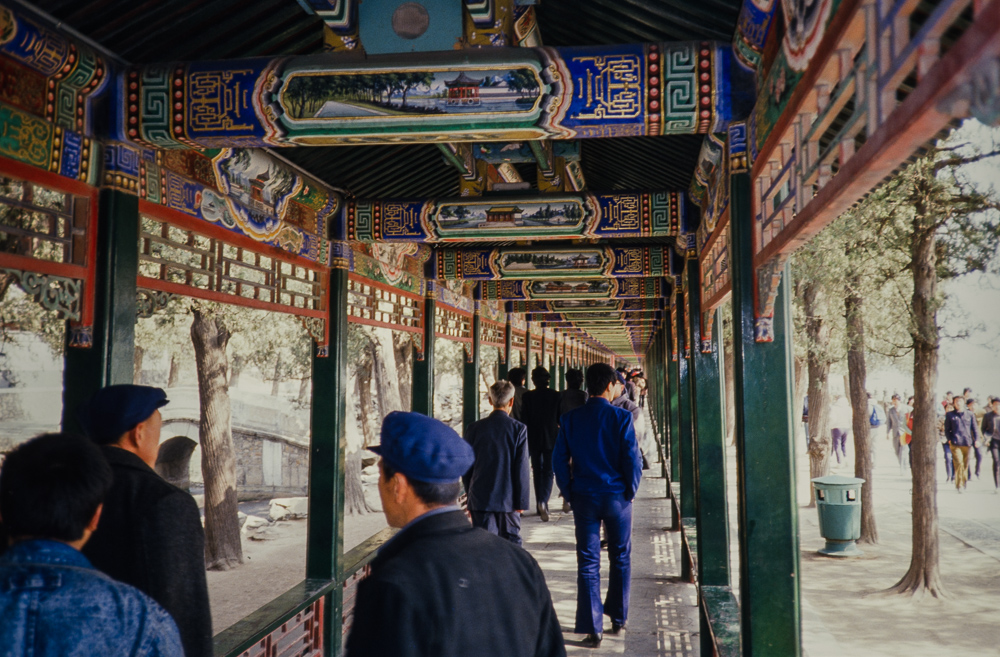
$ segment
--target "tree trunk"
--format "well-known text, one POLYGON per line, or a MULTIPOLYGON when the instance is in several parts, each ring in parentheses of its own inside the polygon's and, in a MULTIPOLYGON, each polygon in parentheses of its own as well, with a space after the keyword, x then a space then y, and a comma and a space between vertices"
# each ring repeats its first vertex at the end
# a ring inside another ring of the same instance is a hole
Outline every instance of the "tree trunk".
POLYGON ((372 350, 373 372, 379 409, 379 415, 383 418, 391 412, 404 410, 396 378, 397 366, 391 330, 386 328, 374 328, 372 332, 372 350))
POLYGON ((180 364, 179 357, 175 354, 171 354, 168 374, 167 387, 172 388, 178 386, 180 375, 180 364))
MULTIPOLYGON (((244 358, 237 354, 233 354, 230 369, 230 383, 229 381, 230 388, 237 389, 245 364, 244 358)), ((173 359, 172 361, 172 367, 173 365, 173 359)))
POLYGON ((807 374, 807 357, 796 356, 793 363, 794 371, 794 380, 793 413, 794 424, 796 428, 794 434, 797 441, 804 437, 805 428, 801 420, 801 412, 804 407, 808 381, 807 374))
POLYGON ((144 357, 144 348, 139 345, 135 345, 134 348, 133 364, 134 368, 133 381, 136 384, 141 384, 141 375, 144 357))
POLYGON ((909 569, 900 581, 889 590, 919 597, 929 594, 937 598, 945 596, 939 568, 939 546, 935 459, 938 448, 935 390, 936 386, 939 342, 939 331, 936 319, 937 306, 936 237, 933 226, 934 217, 930 217, 926 202, 922 199, 914 204, 914 232, 911 251, 914 288, 912 297, 914 354, 914 399, 912 449, 912 553, 909 569))
POLYGON ((725 388, 725 433, 728 444, 735 445, 735 400, 734 377, 734 362, 733 343, 731 338, 723 341, 724 374, 725 378, 724 384, 725 388))
POLYGON ((275 363, 271 391, 271 396, 276 397, 279 395, 280 389, 282 360, 280 354, 279 354, 275 363))
POLYGON ((396 374, 398 383, 400 400, 403 405, 403 410, 409 410, 412 405, 413 345, 412 338, 409 334, 401 331, 393 331, 393 346, 395 354, 396 368, 396 374))
POLYGON ((866 367, 863 299, 855 285, 846 285, 845 296, 846 326, 848 349, 847 354, 849 387, 848 391, 852 409, 852 427, 854 436, 855 456, 855 476, 865 480, 862 490, 861 501, 861 531, 858 543, 878 544, 878 534, 873 501, 873 476, 869 411, 866 382, 866 367))
MULTIPOLYGON (((809 352, 807 360, 808 370, 808 398, 809 406, 808 421, 810 438, 809 443, 810 478, 825 476, 829 471, 829 461, 831 449, 831 439, 829 423, 830 402, 829 397, 829 376, 830 364, 826 355, 829 339, 829 330, 822 314, 823 297, 816 284, 810 283, 805 285, 803 295, 803 303, 806 316, 805 325, 808 338, 809 352)), ((815 490, 811 485, 809 507, 815 507, 815 490)))
MULTIPOLYGON (((374 443, 374 434, 369 415, 372 404, 371 388, 372 370, 371 350, 366 348, 357 367, 357 375, 355 379, 355 397, 358 401, 359 407, 359 418, 362 431, 364 447, 374 443)), ((347 455, 345 475, 345 514, 350 515, 363 515, 374 511, 368 505, 364 495, 361 461, 363 451, 359 449, 347 455)))
POLYGON ((231 427, 231 411, 227 380, 228 364, 226 349, 230 335, 222 318, 208 316, 196 308, 191 330, 191 335, 196 359, 200 406, 199 436, 202 449, 202 467, 205 489, 206 566, 211 570, 227 570, 237 566, 243 562, 239 523, 236 484, 236 459, 231 427))
POLYGON ((311 384, 311 376, 304 376, 300 381, 300 386, 297 401, 300 406, 305 406, 310 402, 311 384))

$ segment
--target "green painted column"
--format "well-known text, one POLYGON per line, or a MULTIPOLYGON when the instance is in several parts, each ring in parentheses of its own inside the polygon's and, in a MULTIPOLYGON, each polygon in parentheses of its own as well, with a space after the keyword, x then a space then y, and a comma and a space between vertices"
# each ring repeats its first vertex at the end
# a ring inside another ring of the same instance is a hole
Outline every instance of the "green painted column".
POLYGON ((786 265, 775 304, 772 342, 755 342, 752 198, 749 174, 739 173, 731 177, 731 243, 730 252, 734 340, 735 426, 739 496, 740 602, 743 654, 749 657, 776 655, 795 657, 801 654, 798 527, 792 413, 792 337, 788 290, 789 273, 786 265))
POLYGON ((428 290, 424 306, 424 319, 423 358, 418 354, 413 366, 412 410, 433 418, 434 398, 434 354, 436 334, 436 292, 433 288, 433 281, 428 281, 428 290))
POLYGON ((467 350, 463 370, 463 430, 471 424, 479 420, 480 408, 479 374, 481 354, 481 345, 480 341, 481 321, 478 305, 480 301, 476 301, 476 310, 474 315, 472 328, 473 340, 471 347, 471 357, 467 350))
MULTIPOLYGON (((79 431, 76 417, 77 409, 99 389, 109 385, 134 383, 134 342, 137 307, 137 285, 139 246, 139 217, 137 197, 115 190, 101 190, 97 220, 98 241, 96 271, 95 306, 92 346, 88 348, 66 347, 64 359, 62 428, 67 431, 79 431)), ((67 345, 71 337, 67 330, 67 345)))
POLYGON ((526 390, 530 390, 532 388, 531 381, 532 359, 532 331, 531 322, 526 322, 525 347, 525 358, 522 367, 525 371, 525 377, 524 386, 526 390))
POLYGON ((669 315, 666 322, 668 347, 667 359, 668 365, 668 406, 670 433, 670 482, 680 482, 680 408, 679 381, 680 373, 679 364, 680 356, 678 352, 678 360, 673 359, 673 346, 677 329, 669 315))
POLYGON ((699 549, 697 564, 699 584, 707 586, 729 586, 729 553, 724 444, 724 424, 722 415, 725 395, 720 353, 721 341, 721 320, 713 322, 712 334, 703 338, 700 305, 700 285, 698 281, 698 261, 693 259, 688 262, 688 275, 693 278, 689 290, 689 320, 693 346, 690 376, 693 393, 693 420, 695 440, 696 486, 696 514, 699 549), (702 347, 705 342, 710 346, 709 353, 704 353, 702 347))
MULTIPOLYGON (((328 296, 330 342, 325 357, 314 356, 312 362, 311 434, 309 468, 308 527, 306 550, 306 578, 339 579, 344 539, 344 475, 346 466, 347 368, 347 305, 348 273, 347 269, 333 268, 330 273, 328 296)), ((326 614, 324 645, 328 646, 330 655, 340 655, 342 639, 341 632, 342 587, 335 587, 331 593, 330 608, 326 614)))
POLYGON ((510 367, 510 360, 512 352, 512 332, 509 317, 505 326, 504 339, 504 347, 501 351, 498 366, 498 380, 506 380, 510 367))
POLYGON ((681 498, 680 502, 681 516, 685 518, 695 518, 695 471, 693 434, 692 403, 690 376, 690 359, 685 357, 689 346, 684 341, 685 334, 684 323, 687 319, 687 310, 684 306, 684 295, 678 292, 677 297, 678 311, 677 309, 679 343, 678 366, 678 395, 679 449, 681 498))

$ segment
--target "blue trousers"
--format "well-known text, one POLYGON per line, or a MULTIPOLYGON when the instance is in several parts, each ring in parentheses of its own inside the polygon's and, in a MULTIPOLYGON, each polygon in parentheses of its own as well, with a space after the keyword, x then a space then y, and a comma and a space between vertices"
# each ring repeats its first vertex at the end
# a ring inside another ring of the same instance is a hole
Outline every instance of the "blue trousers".
POLYGON ((612 620, 622 624, 627 620, 630 588, 630 563, 632 516, 632 504, 620 494, 591 495, 574 492, 572 498, 574 517, 578 567, 578 587, 577 606, 574 632, 580 634, 603 633, 603 616, 608 615, 612 620), (602 604, 600 593, 600 564, 601 560, 600 531, 602 521, 605 527, 610 563, 608 592, 602 604))
POLYGON ((552 450, 547 451, 531 452, 530 455, 536 499, 536 504, 547 504, 552 493, 554 477, 552 461, 552 450))

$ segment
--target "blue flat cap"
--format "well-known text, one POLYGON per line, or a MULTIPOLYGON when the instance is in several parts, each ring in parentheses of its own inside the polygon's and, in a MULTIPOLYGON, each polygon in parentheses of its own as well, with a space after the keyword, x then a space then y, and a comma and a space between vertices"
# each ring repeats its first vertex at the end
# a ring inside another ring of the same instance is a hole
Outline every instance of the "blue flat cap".
POLYGON ((151 416, 159 408, 167 404, 168 400, 165 391, 157 387, 134 385, 113 385, 99 390, 78 412, 78 418, 84 433, 94 442, 100 445, 113 444, 124 434, 151 416))
POLYGON ((616 371, 618 382, 622 385, 627 385, 627 382, 624 375, 620 372, 616 371))
POLYGON ((473 464, 474 454, 472 447, 452 429, 442 422, 418 413, 397 411, 389 414, 384 418, 381 429, 381 444, 368 449, 381 456, 393 469, 412 479, 433 484, 451 483, 463 476, 473 464))

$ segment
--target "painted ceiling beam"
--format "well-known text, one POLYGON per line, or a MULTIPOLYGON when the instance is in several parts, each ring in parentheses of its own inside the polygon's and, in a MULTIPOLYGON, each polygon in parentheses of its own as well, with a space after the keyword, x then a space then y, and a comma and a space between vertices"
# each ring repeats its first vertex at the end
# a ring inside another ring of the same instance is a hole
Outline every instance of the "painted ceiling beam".
POLYGON ((511 279, 537 279, 558 276, 562 278, 627 277, 667 276, 682 265, 682 257, 670 246, 595 246, 552 248, 539 247, 506 247, 490 249, 441 249, 435 252, 437 278, 444 279, 490 280, 511 279), (671 258, 679 262, 672 263, 671 258))
POLYGON ((525 316, 527 321, 538 322, 585 322, 594 320, 601 321, 617 321, 621 319, 645 319, 656 320, 659 316, 660 311, 653 310, 628 312, 604 311, 599 310, 586 313, 567 314, 563 313, 530 313, 525 316))
POLYGON ((548 300, 627 299, 658 298, 662 296, 666 288, 662 278, 602 278, 598 279, 573 279, 566 281, 553 279, 526 281, 516 280, 485 281, 480 284, 483 299, 494 300, 548 300))
POLYGON ((587 313, 597 310, 608 312, 628 312, 663 309, 666 301, 662 298, 628 299, 555 300, 511 301, 507 302, 506 307, 507 312, 518 313, 553 312, 564 314, 570 314, 582 312, 587 313))
POLYGON ((335 238, 353 241, 401 241, 425 243, 604 238, 673 237, 694 232, 698 208, 689 205, 683 192, 652 192, 647 193, 517 195, 487 198, 462 197, 434 200, 352 200, 344 205, 339 225, 334 228, 335 238))
POLYGON ((335 52, 307 56, 152 64, 130 68, 116 87, 120 121, 117 137, 160 148, 256 146, 312 146, 453 141, 514 141, 705 133, 723 131, 729 123, 746 117, 755 95, 752 74, 733 58, 731 44, 696 42, 562 48, 485 48, 423 53, 368 56, 365 60, 335 52))

